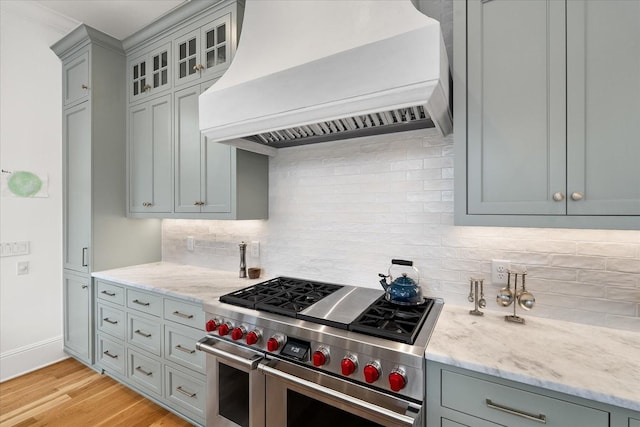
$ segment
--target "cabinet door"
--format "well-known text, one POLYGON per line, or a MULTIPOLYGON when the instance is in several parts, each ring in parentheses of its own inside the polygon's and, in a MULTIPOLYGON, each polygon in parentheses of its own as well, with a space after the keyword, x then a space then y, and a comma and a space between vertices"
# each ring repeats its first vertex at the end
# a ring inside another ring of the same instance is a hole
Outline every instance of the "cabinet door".
POLYGON ((201 171, 200 167, 201 155, 201 137, 198 119, 198 97, 201 93, 199 84, 175 93, 175 190, 174 194, 175 212, 200 212, 200 207, 202 203, 200 183, 201 171))
POLYGON ((568 213, 579 215, 640 215, 640 81, 640 2, 620 0, 592 0, 580 2, 567 1, 567 70, 568 80, 567 93, 568 129, 568 213), (571 199, 577 192, 578 200, 571 199))
POLYGON ((200 30, 198 29, 185 34, 174 41, 175 75, 175 86, 195 81, 200 78, 200 69, 203 65, 200 60, 200 30))
POLYGON ((77 275, 65 272, 63 275, 63 301, 64 323, 64 346, 66 350, 87 363, 92 363, 91 356, 91 334, 92 330, 91 315, 91 306, 90 277, 81 275, 77 275))
POLYGON ((172 148, 171 127, 172 121, 171 94, 131 107, 129 111, 129 208, 130 212, 142 213, 147 212, 171 212, 172 208, 172 148))
POLYGON ((231 14, 229 13, 217 19, 208 25, 203 27, 200 34, 201 40, 201 63, 204 68, 200 69, 201 78, 210 78, 220 76, 229 65, 232 53, 231 48, 231 14))
POLYGON ((129 101, 132 102, 160 93, 171 86, 171 68, 170 66, 171 44, 169 43, 150 52, 146 52, 128 62, 128 85, 129 101))
POLYGON ((468 113, 468 214, 566 214, 566 201, 554 201, 553 193, 565 193, 565 149, 565 45, 564 2, 548 0, 490 1, 472 0, 467 5, 468 113))
POLYGON ((235 162, 236 148, 226 144, 211 142, 205 138, 203 142, 202 153, 202 171, 201 186, 204 205, 202 205, 202 212, 223 213, 230 213, 232 205, 232 175, 235 171, 235 162))
POLYGON ((79 55, 72 58, 63 64, 63 105, 68 106, 88 99, 90 85, 89 62, 89 52, 85 51, 79 55))
POLYGON ((75 107, 70 108, 64 111, 63 130, 63 188, 64 267, 73 270, 81 272, 88 272, 90 263, 91 213, 91 141, 90 102, 85 102, 75 107))

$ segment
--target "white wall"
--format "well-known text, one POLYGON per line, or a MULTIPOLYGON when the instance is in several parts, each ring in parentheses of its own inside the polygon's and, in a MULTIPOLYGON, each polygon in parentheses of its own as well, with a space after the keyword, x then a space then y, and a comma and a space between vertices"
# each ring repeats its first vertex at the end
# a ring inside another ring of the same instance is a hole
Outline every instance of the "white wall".
MULTIPOLYGON (((490 259, 510 259, 515 265, 528 268, 527 286, 537 299, 537 306, 524 316, 541 316, 640 332, 640 231, 542 229, 453 226, 453 137, 442 138, 435 129, 283 149, 270 162, 270 219, 266 221, 208 221, 164 220, 163 225, 163 259, 233 271, 238 270, 240 241, 261 240, 261 259, 248 259, 249 266, 261 264, 269 275, 286 275, 373 287, 379 286, 377 273, 385 272, 392 258, 413 259, 422 273, 425 294, 444 298, 447 303, 468 305, 469 276, 481 274, 490 277, 490 259), (195 251, 187 252, 185 238, 190 235, 196 239, 195 251)), ((487 285, 488 308, 498 309, 494 301, 499 286, 487 285)))
POLYGON ((2 242, 30 241, 30 254, 26 256, 2 257, 1 262, 0 303, 0 381, 66 357, 62 350, 62 230, 61 111, 61 63, 49 46, 78 24, 26 1, 4 1, 0 2, 0 52, 1 56, 0 85, 0 161, 2 169, 45 172, 49 177, 48 198, 15 198, 3 197, 0 201, 0 237, 2 242), (20 276, 16 275, 16 262, 25 260, 30 262, 30 274, 20 276))

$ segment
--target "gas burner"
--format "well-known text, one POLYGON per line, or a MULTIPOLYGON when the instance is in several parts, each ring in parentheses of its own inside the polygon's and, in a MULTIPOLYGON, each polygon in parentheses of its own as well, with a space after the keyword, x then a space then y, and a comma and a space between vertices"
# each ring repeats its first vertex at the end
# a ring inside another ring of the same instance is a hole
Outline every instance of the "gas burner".
POLYGON ((349 325, 349 330, 408 344, 412 344, 429 312, 433 304, 433 300, 427 298, 423 304, 412 306, 402 306, 391 303, 382 296, 375 302, 349 325))
POLYGON ((220 297, 220 301, 231 304, 264 311, 271 312, 295 318, 296 314, 319 301, 325 297, 342 288, 342 286, 338 285, 299 279, 286 277, 279 277, 220 297))

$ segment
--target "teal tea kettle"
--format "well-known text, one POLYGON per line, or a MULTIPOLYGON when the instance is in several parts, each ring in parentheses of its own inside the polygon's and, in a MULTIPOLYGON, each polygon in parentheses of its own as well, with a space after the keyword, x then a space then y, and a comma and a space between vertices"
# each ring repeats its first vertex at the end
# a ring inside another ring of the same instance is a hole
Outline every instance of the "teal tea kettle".
POLYGON ((413 265, 412 261, 393 259, 387 275, 379 274, 381 278, 380 282, 385 291, 385 299, 393 304, 404 305, 421 305, 424 301, 421 288, 419 285, 419 272, 413 265))

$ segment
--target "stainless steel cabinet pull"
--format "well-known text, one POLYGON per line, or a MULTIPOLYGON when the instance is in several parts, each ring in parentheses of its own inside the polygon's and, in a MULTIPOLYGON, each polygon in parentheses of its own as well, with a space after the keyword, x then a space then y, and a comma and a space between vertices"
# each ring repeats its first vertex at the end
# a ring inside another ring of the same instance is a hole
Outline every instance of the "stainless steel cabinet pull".
POLYGON ((109 357, 115 359, 119 358, 118 357, 118 355, 113 355, 107 350, 102 353, 109 357))
POLYGON ((174 311, 173 314, 176 316, 187 319, 190 319, 194 317, 193 315, 184 314, 178 311, 174 311))
POLYGON ((140 372, 146 376, 151 376, 152 374, 153 373, 145 370, 140 366, 139 366, 135 368, 135 370, 140 372))
POLYGON ((104 318, 103 321, 104 321, 111 324, 115 325, 119 322, 117 321, 112 320, 107 317, 108 318, 104 318))
POLYGON ((105 290, 103 290, 102 292, 101 290, 101 293, 111 297, 113 297, 117 294, 116 293, 107 291, 105 290))
POLYGON ((176 389, 176 391, 177 391, 191 398, 192 398, 196 397, 196 393, 191 393, 185 390, 180 386, 179 385, 176 389))
POLYGON ((192 354, 195 353, 195 350, 186 348, 181 346, 182 345, 179 345, 175 346, 176 349, 186 353, 192 354))
POLYGON ((507 413, 525 418, 531 420, 546 424, 546 416, 542 414, 537 415, 510 408, 493 402, 489 399, 486 399, 486 403, 487 407, 501 411, 507 413))
POLYGON ((87 255, 88 247, 84 247, 82 250, 82 266, 84 267, 88 266, 87 261, 87 255))
POLYGON ((149 338, 153 335, 145 333, 140 330, 136 330, 135 333, 142 336, 146 338, 149 338))
POLYGON ((140 301, 137 299, 133 300, 133 303, 135 303, 139 305, 145 306, 149 306, 151 304, 148 302, 144 302, 140 301))

